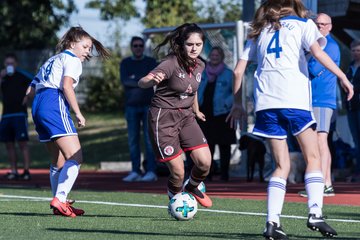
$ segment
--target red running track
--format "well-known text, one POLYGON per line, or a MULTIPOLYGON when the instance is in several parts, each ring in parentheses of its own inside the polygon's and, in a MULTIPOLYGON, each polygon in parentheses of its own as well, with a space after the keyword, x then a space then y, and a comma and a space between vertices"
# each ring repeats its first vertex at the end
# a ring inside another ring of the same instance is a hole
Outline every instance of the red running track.
MULTIPOLYGON (((140 182, 126 183, 121 180, 127 173, 121 172, 87 171, 87 170, 81 171, 73 189, 78 189, 104 191, 121 191, 145 193, 153 193, 166 194, 166 177, 159 177, 159 180, 155 182, 140 182)), ((207 192, 210 196, 226 198, 251 199, 256 200, 266 200, 266 193, 267 183, 260 183, 256 181, 249 183, 243 178, 233 178, 228 182, 222 182, 215 179, 210 182, 206 182, 207 192)), ((355 183, 335 182, 334 185, 336 196, 324 198, 324 204, 347 205, 360 206, 360 183, 355 183)), ((4 177, 8 169, 5 170, 0 170, 0 187, 29 188, 50 188, 49 177, 49 173, 47 169, 31 169, 32 178, 30 181, 16 180, 9 181, 4 177)), ((297 193, 305 188, 303 184, 289 184, 287 187, 286 201, 291 202, 307 202, 306 198, 300 197, 297 193)))

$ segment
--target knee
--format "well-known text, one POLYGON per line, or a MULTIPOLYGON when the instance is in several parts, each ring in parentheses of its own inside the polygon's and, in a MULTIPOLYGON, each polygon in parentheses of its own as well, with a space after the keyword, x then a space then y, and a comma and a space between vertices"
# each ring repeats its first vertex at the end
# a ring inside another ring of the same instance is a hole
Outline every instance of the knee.
POLYGON ((198 164, 196 166, 200 172, 205 173, 209 173, 211 166, 211 159, 203 161, 198 161, 198 164))
POLYGON ((179 181, 181 181, 181 183, 184 179, 184 175, 185 177, 184 171, 176 170, 178 171, 173 171, 172 176, 171 176, 174 180, 179 181))
POLYGON ((78 151, 71 153, 65 155, 65 159, 68 160, 73 160, 77 162, 78 164, 82 164, 83 160, 82 151, 80 148, 78 151))

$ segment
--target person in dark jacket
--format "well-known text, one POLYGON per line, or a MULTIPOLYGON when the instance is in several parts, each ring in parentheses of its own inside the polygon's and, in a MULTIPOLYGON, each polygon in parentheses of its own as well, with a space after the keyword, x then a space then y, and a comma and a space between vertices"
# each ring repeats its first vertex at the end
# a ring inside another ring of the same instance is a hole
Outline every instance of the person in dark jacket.
POLYGON ((0 124, 0 141, 5 142, 8 157, 11 167, 11 171, 5 176, 10 180, 15 180, 19 178, 26 180, 30 180, 31 176, 29 171, 30 165, 30 157, 28 145, 27 143, 29 139, 28 134, 27 106, 24 100, 26 90, 32 80, 32 76, 28 73, 17 68, 18 61, 16 55, 12 53, 8 53, 5 57, 4 62, 4 68, 0 74, 0 82, 3 104, 3 111, 0 124), (16 142, 17 142, 22 154, 24 165, 23 164, 24 172, 19 176, 18 170, 16 152, 16 142))
POLYGON ((355 40, 350 44, 352 59, 353 60, 350 65, 347 74, 348 79, 350 80, 354 87, 354 97, 349 101, 345 101, 345 105, 347 112, 348 123, 355 147, 355 154, 354 152, 355 160, 355 165, 354 169, 353 174, 350 178, 351 181, 360 181, 360 66, 360 40, 355 40))
POLYGON ((138 81, 154 68, 155 68, 157 64, 155 59, 144 55, 144 40, 140 37, 135 36, 131 39, 130 46, 133 55, 124 59, 123 60, 120 65, 120 73, 121 83, 123 84, 125 95, 125 114, 127 122, 128 132, 128 143, 130 152, 130 156, 132 164, 132 171, 122 180, 126 182, 143 181, 149 182, 157 180, 156 169, 156 164, 154 155, 149 138, 147 118, 148 116, 148 111, 154 91, 153 88, 145 89, 138 87, 138 81), (145 175, 142 175, 141 167, 141 153, 140 138, 141 128, 142 126, 145 150, 144 160, 146 160, 145 175))

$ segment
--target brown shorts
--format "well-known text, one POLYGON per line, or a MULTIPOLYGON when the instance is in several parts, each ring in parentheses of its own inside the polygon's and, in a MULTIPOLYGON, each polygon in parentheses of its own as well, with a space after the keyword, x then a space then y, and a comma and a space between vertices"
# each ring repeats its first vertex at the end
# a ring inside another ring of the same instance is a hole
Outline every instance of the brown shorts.
POLYGON ((208 146, 207 141, 204 135, 195 119, 195 116, 191 108, 185 109, 167 109, 152 107, 149 110, 148 120, 149 122, 149 131, 154 151, 157 155, 157 159, 161 162, 167 162, 177 157, 184 151, 190 151, 199 148, 208 146))

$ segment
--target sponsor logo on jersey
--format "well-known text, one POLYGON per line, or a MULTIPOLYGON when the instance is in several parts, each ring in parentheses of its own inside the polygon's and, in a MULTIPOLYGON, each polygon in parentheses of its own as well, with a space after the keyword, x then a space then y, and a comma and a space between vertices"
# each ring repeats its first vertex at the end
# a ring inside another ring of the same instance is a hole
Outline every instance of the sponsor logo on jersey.
POLYGON ((201 74, 199 73, 197 73, 196 77, 196 81, 199 82, 201 81, 201 74))
POLYGON ((182 100, 188 98, 188 96, 193 94, 193 90, 191 84, 189 84, 185 92, 180 94, 179 95, 180 99, 182 100))
POLYGON ((174 152, 174 148, 171 146, 166 146, 163 151, 165 155, 169 156, 173 154, 174 152))
POLYGON ((181 71, 178 76, 180 78, 185 78, 185 73, 181 73, 181 71))

